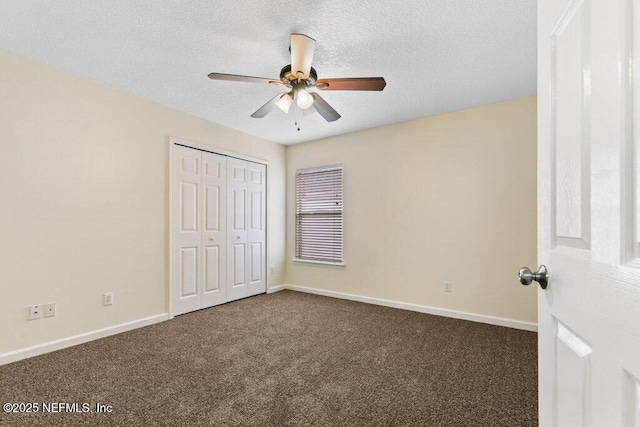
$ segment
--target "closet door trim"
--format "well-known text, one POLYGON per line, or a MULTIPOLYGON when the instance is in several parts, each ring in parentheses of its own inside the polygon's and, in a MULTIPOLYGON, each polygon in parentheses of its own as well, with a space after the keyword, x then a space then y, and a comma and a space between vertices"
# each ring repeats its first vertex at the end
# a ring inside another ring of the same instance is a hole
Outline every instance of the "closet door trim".
MULTIPOLYGON (((266 166, 266 176, 265 197, 268 202, 268 169, 269 161, 221 149, 207 145, 196 143, 182 139, 173 137, 169 137, 168 144, 169 170, 169 198, 168 202, 169 218, 168 236, 169 246, 167 253, 167 257, 169 266, 169 284, 167 293, 169 306, 170 319, 174 318, 176 314, 173 305, 173 294, 174 284, 173 282, 174 268, 172 260, 172 252, 174 244, 173 239, 172 225, 174 220, 173 215, 172 201, 174 196, 173 192, 174 164, 174 150, 176 146, 189 148, 210 153, 221 155, 255 163, 261 164, 266 166)), ((268 213, 265 209, 265 260, 268 260, 268 213)), ((268 276, 264 270, 264 274, 265 280, 268 276)), ((265 271, 268 264, 269 263, 265 261, 265 271)), ((268 289, 268 283, 265 287, 268 289)))
POLYGON ((215 147, 203 144, 196 143, 177 138, 171 137, 169 139, 169 144, 170 148, 175 145, 182 146, 225 156, 230 157, 236 158, 240 160, 244 160, 269 166, 269 161, 225 150, 215 147))

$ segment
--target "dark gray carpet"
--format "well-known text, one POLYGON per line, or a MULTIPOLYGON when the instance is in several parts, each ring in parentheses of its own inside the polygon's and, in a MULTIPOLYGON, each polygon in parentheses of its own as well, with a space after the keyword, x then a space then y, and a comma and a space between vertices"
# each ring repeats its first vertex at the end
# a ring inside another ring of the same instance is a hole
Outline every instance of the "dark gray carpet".
POLYGON ((0 426, 352 426, 500 426, 517 427, 537 425, 537 337, 535 333, 288 291, 263 295, 192 313, 158 324, 0 367, 0 402, 69 402, 113 405, 113 413, 0 414, 0 426))

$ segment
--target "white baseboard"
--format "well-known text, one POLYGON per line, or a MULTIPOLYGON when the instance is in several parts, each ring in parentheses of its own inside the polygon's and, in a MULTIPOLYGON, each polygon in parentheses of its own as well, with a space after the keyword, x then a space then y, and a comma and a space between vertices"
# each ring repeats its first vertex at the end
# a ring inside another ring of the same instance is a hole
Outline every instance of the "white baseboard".
POLYGON ((31 357, 62 349, 112 335, 147 326, 164 321, 169 320, 169 314, 165 313, 158 315, 152 316, 108 327, 45 343, 1 354, 0 355, 0 365, 6 364, 31 357))
MULTIPOLYGON (((384 299, 350 294, 334 291, 288 284, 278 285, 267 290, 268 295, 285 289, 372 304, 407 310, 429 314, 478 322, 524 330, 536 332, 538 328, 536 323, 459 311, 384 299)), ((168 320, 171 316, 167 313, 157 315, 124 323, 53 341, 13 351, 0 354, 0 365, 2 365, 95 340, 168 320)))
POLYGON ((378 298, 350 294, 339 292, 288 284, 280 286, 284 289, 326 296, 378 305, 447 317, 513 328, 528 331, 537 332, 538 328, 536 323, 472 313, 460 311, 402 302, 378 298))
POLYGON ((287 285, 279 285, 270 288, 267 290, 267 294, 269 294, 281 291, 287 289, 287 285))

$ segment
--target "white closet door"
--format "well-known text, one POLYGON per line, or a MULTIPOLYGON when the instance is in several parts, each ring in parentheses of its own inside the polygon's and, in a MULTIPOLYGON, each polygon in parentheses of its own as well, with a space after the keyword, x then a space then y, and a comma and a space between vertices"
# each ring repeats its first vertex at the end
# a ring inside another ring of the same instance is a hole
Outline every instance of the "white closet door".
POLYGON ((248 284, 248 295, 250 296, 266 292, 266 186, 266 166, 250 162, 247 162, 247 179, 248 177, 247 190, 248 195, 247 218, 248 231, 247 240, 247 247, 248 251, 247 256, 248 264, 247 268, 248 284))
POLYGON ((172 314, 176 315, 196 310, 201 308, 202 259, 201 228, 201 175, 201 152, 176 145, 174 149, 172 189, 172 261, 172 314))
POLYGON ((202 229, 203 267, 202 278, 203 282, 201 308, 209 307, 215 305, 225 303, 227 299, 226 276, 226 226, 226 157, 221 155, 206 152, 202 152, 202 208, 203 216, 202 229))
POLYGON ((227 161, 228 217, 227 238, 228 242, 227 263, 227 301, 232 301, 248 296, 248 281, 247 272, 248 268, 247 255, 247 183, 248 172, 247 162, 229 157, 227 161))
POLYGON ((171 314, 177 315, 266 292, 266 166, 178 145, 172 145, 171 200, 171 314))

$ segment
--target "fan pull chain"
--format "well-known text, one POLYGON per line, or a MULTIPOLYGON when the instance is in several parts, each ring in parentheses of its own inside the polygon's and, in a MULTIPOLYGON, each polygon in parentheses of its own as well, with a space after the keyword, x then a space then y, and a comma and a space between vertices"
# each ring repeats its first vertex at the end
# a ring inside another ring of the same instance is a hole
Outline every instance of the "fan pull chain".
POLYGON ((293 124, 296 126, 298 133, 301 129, 301 123, 303 115, 303 113, 301 109, 298 114, 300 114, 299 115, 295 123, 293 124))

